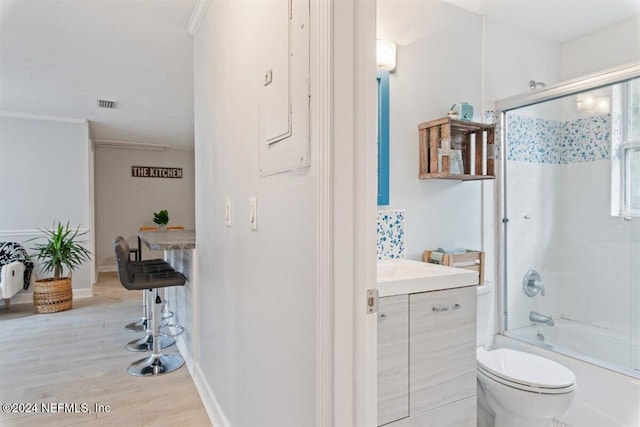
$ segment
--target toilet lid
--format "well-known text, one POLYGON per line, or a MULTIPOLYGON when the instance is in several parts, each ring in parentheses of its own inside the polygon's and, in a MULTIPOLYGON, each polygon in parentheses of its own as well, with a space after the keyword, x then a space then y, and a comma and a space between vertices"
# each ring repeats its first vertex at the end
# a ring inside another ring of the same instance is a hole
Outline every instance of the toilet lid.
POLYGON ((575 376, 572 371, 558 363, 548 359, 531 354, 502 348, 491 351, 477 351, 477 362, 479 367, 492 374, 507 381, 537 388, 554 389, 566 388, 575 384, 575 376))

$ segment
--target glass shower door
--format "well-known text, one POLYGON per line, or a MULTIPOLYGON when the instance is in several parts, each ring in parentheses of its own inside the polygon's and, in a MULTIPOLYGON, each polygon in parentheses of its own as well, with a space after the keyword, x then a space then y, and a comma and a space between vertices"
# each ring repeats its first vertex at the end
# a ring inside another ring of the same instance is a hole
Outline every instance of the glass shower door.
POLYGON ((633 196, 640 185, 621 176, 621 161, 627 161, 625 170, 634 172, 629 165, 640 164, 640 152, 630 151, 627 157, 620 148, 621 126, 622 85, 580 93, 505 112, 505 176, 506 236, 506 333, 519 339, 595 363, 626 371, 640 367, 640 290, 640 218, 624 217, 616 207, 627 190, 633 196))

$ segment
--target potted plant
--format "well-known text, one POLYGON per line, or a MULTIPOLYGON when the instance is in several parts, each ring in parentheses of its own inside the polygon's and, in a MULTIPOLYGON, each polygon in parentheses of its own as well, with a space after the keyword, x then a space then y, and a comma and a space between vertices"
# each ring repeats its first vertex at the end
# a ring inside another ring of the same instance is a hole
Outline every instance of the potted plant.
POLYGON ((153 214, 154 217, 153 220, 154 223, 158 224, 160 230, 165 230, 169 220, 168 214, 168 210, 161 210, 158 212, 153 214))
POLYGON ((72 291, 71 274, 85 262, 90 260, 92 253, 83 246, 87 242, 79 239, 89 231, 80 231, 79 227, 74 230, 69 227, 69 222, 64 226, 58 221, 51 229, 39 229, 45 235, 35 239, 46 239, 43 243, 36 244, 32 249, 36 252, 32 256, 41 262, 41 271, 46 274, 54 273, 52 278, 34 280, 34 308, 37 313, 48 313, 69 310, 72 306, 72 291), (68 276, 62 277, 65 267, 68 271, 68 276))

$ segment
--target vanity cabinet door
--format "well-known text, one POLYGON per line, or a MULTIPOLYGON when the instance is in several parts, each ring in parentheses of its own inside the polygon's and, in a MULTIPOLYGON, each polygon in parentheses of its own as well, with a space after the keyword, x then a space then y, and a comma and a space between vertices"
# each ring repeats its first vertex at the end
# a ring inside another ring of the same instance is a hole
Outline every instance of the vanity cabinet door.
POLYGON ((409 361, 409 295, 399 295, 380 298, 377 316, 377 351, 378 371, 377 375, 378 381, 377 399, 378 405, 378 426, 409 416, 409 361))
POLYGON ((412 416, 476 394, 475 354, 476 334, 476 288, 474 286, 447 290, 410 294, 410 370, 411 374, 410 393, 410 415, 412 416))

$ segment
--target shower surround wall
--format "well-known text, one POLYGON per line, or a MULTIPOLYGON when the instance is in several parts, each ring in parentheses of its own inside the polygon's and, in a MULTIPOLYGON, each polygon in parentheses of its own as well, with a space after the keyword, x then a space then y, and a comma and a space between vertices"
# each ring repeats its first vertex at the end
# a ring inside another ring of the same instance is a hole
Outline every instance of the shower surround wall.
POLYGON ((507 122, 508 160, 507 202, 509 222, 508 240, 508 305, 510 330, 531 324, 528 318, 531 310, 605 328, 628 339, 631 332, 630 312, 632 269, 631 260, 638 257, 638 221, 626 222, 617 216, 611 216, 611 115, 601 115, 565 121, 557 121, 509 113, 507 122), (527 297, 522 290, 522 278, 529 269, 536 269, 541 273, 546 291, 546 296, 527 297), (632 227, 634 228, 636 243, 631 242, 632 227))

